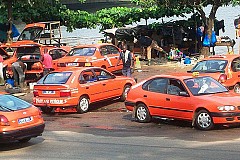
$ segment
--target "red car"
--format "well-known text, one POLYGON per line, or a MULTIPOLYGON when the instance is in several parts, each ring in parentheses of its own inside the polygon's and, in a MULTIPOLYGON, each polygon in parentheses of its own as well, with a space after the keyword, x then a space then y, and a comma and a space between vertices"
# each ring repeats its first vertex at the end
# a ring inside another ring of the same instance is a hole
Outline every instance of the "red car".
POLYGON ((240 93, 240 55, 213 55, 215 56, 210 56, 206 58, 205 58, 196 64, 189 72, 197 72, 202 76, 210 76, 214 78, 220 82, 229 89, 231 90, 233 89, 236 93, 240 93))
POLYGON ((11 95, 7 95, 0 93, 0 143, 6 143, 15 141, 24 142, 28 142, 31 138, 39 136, 43 133, 45 126, 41 111, 36 107, 29 103, 25 101, 15 97, 11 95))
POLYGON ((34 87, 33 95, 34 93, 33 104, 36 106, 41 107, 42 111, 46 113, 52 112, 53 109, 56 112, 74 112, 83 113, 87 112, 89 108, 89 104, 112 98, 119 97, 124 101, 127 93, 132 85, 135 84, 135 80, 133 78, 121 76, 116 76, 104 69, 97 67, 80 67, 76 68, 70 68, 62 70, 57 70, 52 72, 40 79, 34 87))
POLYGON ((240 123, 240 113, 239 109, 240 99, 238 94, 231 92, 216 80, 208 76, 190 76, 186 73, 180 73, 182 74, 160 75, 151 77, 131 87, 126 99, 125 104, 126 108, 131 111, 135 111, 134 115, 139 122, 150 122, 153 117, 161 117, 191 121, 193 126, 201 130, 209 130, 213 128, 215 124, 227 124, 240 123))

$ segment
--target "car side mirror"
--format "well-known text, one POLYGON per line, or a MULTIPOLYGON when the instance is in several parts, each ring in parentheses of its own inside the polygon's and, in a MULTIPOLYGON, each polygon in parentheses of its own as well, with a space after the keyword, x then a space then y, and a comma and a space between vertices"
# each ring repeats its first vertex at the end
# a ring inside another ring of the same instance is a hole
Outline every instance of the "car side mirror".
POLYGON ((179 93, 179 97, 180 96, 188 97, 190 95, 188 93, 184 91, 180 91, 179 93))

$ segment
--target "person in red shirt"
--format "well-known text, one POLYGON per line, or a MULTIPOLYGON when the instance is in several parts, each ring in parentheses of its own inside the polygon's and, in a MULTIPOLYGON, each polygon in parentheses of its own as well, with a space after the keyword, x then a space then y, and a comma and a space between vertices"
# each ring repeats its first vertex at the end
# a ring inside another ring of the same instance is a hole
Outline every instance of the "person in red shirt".
POLYGON ((3 58, 0 54, 0 85, 4 85, 4 81, 3 72, 3 58))
POLYGON ((43 71, 43 75, 45 75, 51 71, 53 67, 52 66, 52 58, 50 54, 48 53, 48 49, 46 48, 44 49, 43 62, 42 60, 43 68, 44 68, 43 71))

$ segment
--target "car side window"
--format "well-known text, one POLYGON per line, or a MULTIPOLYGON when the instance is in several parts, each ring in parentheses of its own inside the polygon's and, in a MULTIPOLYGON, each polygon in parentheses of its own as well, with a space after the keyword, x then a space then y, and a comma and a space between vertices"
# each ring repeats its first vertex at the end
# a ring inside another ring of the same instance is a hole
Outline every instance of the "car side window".
POLYGON ((113 79, 115 77, 113 75, 106 71, 101 69, 94 69, 95 74, 98 80, 102 81, 103 80, 113 79))
POLYGON ((84 84, 93 82, 97 81, 97 79, 91 70, 85 70, 87 71, 83 71, 80 75, 79 80, 80 84, 84 84))
POLYGON ((110 54, 110 53, 106 47, 107 46, 104 46, 100 48, 100 52, 102 56, 104 56, 110 54))
POLYGON ((146 82, 143 86, 143 89, 151 92, 164 93, 166 93, 166 88, 168 80, 165 78, 157 78, 146 82))
POLYGON ((240 70, 240 57, 236 58, 232 61, 231 67, 233 72, 239 72, 240 70))
POLYGON ((49 53, 52 57, 53 60, 58 59, 62 57, 67 54, 67 52, 63 50, 56 49, 54 50, 49 51, 49 53))
POLYGON ((112 46, 106 46, 106 47, 111 53, 112 54, 119 54, 120 53, 118 49, 116 47, 112 46))
POLYGON ((174 95, 179 95, 180 92, 185 91, 186 93, 186 91, 183 86, 180 80, 173 79, 169 79, 169 82, 167 88, 167 94, 174 95))

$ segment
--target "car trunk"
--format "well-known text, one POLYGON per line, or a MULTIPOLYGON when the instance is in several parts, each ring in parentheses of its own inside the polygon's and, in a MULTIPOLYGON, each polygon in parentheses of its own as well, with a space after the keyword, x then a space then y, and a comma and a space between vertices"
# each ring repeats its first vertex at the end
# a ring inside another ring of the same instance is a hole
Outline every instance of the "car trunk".
POLYGON ((34 85, 34 94, 38 96, 39 97, 47 97, 51 98, 58 97, 65 97, 62 95, 69 93, 70 93, 70 89, 68 85, 58 85, 52 84, 54 85, 48 84, 50 85, 46 84, 42 84, 44 85, 36 84, 38 85, 34 85))

